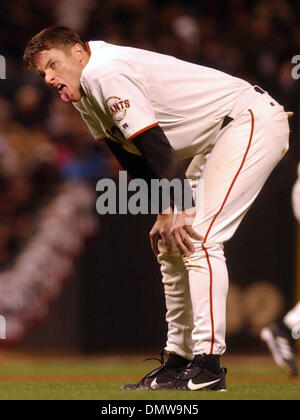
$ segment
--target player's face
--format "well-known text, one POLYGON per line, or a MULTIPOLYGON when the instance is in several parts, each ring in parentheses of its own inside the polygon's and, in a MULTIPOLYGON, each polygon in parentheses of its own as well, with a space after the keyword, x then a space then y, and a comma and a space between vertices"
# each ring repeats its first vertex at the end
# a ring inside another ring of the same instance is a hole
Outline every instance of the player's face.
POLYGON ((82 71, 89 59, 88 53, 83 48, 80 44, 76 44, 76 45, 67 49, 53 48, 49 50, 45 50, 39 53, 36 59, 35 65, 38 72, 44 79, 46 83, 56 89, 60 95, 61 99, 65 102, 74 102, 79 101, 82 95, 82 91, 80 81, 82 71))

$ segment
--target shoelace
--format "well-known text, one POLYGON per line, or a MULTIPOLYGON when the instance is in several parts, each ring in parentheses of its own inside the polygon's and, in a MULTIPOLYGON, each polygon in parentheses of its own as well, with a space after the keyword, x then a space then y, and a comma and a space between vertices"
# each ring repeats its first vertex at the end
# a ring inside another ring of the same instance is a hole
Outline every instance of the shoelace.
POLYGON ((155 360, 153 361, 157 361, 163 366, 165 364, 164 355, 164 350, 162 350, 160 354, 160 359, 156 358, 148 358, 143 360, 143 362, 150 361, 155 360))

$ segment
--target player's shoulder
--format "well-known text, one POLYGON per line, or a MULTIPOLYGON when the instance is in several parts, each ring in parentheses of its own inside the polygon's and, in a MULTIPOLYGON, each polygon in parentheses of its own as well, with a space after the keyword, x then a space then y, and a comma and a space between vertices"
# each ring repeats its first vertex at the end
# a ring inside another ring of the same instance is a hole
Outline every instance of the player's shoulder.
POLYGON ((87 43, 89 50, 90 55, 90 59, 87 65, 84 69, 82 75, 82 79, 88 82, 92 82, 96 80, 103 80, 115 74, 119 74, 125 71, 130 72, 130 67, 126 58, 126 53, 124 50, 125 47, 121 47, 101 41, 92 41, 87 43))

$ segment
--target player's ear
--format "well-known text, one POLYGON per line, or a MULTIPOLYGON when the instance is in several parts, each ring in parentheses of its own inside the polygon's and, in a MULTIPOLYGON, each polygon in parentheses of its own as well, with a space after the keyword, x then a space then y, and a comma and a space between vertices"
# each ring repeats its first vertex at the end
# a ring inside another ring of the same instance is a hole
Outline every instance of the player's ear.
POLYGON ((80 63, 81 62, 84 56, 85 51, 83 47, 80 43, 77 43, 73 45, 71 50, 73 57, 77 59, 80 63))

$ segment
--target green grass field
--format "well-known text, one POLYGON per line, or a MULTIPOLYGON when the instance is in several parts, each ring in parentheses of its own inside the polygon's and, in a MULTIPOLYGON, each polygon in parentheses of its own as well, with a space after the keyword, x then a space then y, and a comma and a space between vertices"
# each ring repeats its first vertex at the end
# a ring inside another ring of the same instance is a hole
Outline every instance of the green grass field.
POLYGON ((142 362, 144 356, 92 357, 30 357, 22 355, 11 355, 7 353, 0 353, 0 400, 153 400, 286 400, 300 400, 300 379, 291 379, 282 374, 268 357, 238 357, 228 356, 223 359, 223 365, 228 368, 228 393, 153 391, 141 391, 129 392, 120 390, 120 386, 125 383, 135 382, 152 369, 157 368, 157 362, 142 362))

